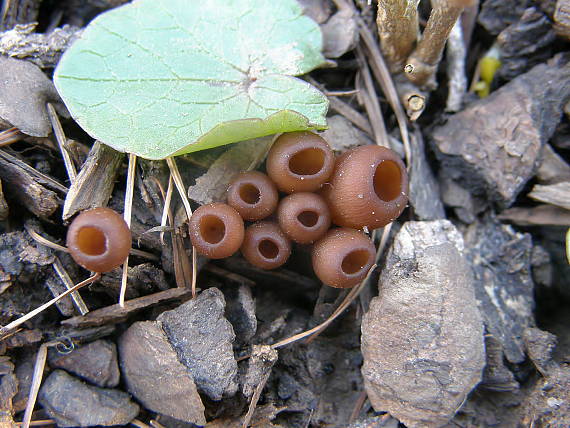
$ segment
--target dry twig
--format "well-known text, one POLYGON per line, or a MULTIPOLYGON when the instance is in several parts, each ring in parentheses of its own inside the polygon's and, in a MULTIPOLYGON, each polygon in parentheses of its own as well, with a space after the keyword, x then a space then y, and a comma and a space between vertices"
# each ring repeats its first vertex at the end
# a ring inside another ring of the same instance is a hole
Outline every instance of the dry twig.
POLYGON ((473 0, 432 0, 432 10, 425 29, 422 38, 413 52, 410 56, 404 69, 409 80, 418 86, 435 87, 434 75, 440 62, 445 44, 450 33, 457 20, 465 7, 469 7, 473 4, 473 0))
POLYGON ((392 73, 398 73, 402 72, 407 59, 411 53, 416 41, 419 29, 418 22, 418 9, 419 0, 378 0, 377 25, 381 43, 382 52, 388 63, 392 73))

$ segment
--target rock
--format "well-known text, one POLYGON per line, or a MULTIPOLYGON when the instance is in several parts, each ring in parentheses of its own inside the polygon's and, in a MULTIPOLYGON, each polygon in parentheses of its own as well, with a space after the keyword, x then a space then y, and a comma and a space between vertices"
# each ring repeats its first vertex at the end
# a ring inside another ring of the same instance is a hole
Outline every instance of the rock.
POLYGON ((391 417, 387 414, 369 417, 368 418, 354 422, 347 426, 346 428, 398 428, 399 424, 398 420, 391 417))
POLYGON ((207 395, 213 400, 220 400, 224 397, 231 396, 237 392, 238 386, 236 378, 237 374, 237 363, 234 357, 232 345, 235 335, 232 326, 224 317, 225 300, 222 293, 216 288, 209 288, 198 295, 198 297, 181 305, 173 310, 164 312, 156 319, 161 322, 170 342, 174 348, 180 361, 188 368, 199 390, 207 395))
POLYGON ((554 19, 554 29, 558 35, 566 39, 570 39, 570 1, 566 0, 558 0, 556 3, 553 19, 554 19))
POLYGON ((356 46, 359 38, 359 31, 357 21, 352 8, 343 8, 336 12, 325 24, 321 25, 321 29, 323 36, 323 54, 328 58, 338 58, 350 51, 356 46))
POLYGON ((67 111, 61 102, 58 94, 51 80, 35 65, 26 61, 0 56, 0 79, 3 89, 0 95, 0 118, 18 129, 25 134, 38 137, 47 137, 51 131, 51 125, 46 108, 46 102, 53 102, 59 113, 68 117, 67 111))
POLYGON ((35 361, 35 355, 31 352, 26 352, 16 360, 16 368, 15 373, 18 385, 18 390, 13 399, 14 412, 16 413, 25 410, 27 403, 30 390, 32 383, 35 361))
POLYGON ((528 72, 518 77, 489 96, 471 104, 461 112, 450 117, 446 124, 435 129, 432 136, 432 141, 437 155, 447 176, 455 180, 462 186, 477 195, 483 194, 503 208, 511 204, 535 171, 543 145, 553 134, 561 118, 564 104, 570 95, 570 65, 566 56, 558 55, 546 64, 538 65, 528 72))
POLYGON ((204 408, 191 375, 186 367, 178 361, 176 353, 166 336, 160 324, 156 322, 147 321, 134 323, 121 337, 119 341, 119 350, 122 373, 129 392, 149 410, 189 423, 200 425, 205 425, 204 408))
POLYGON ((485 338, 486 363, 480 387, 489 390, 503 392, 519 390, 519 384, 513 374, 505 364, 504 351, 501 342, 488 333, 485 338))
POLYGON ((120 375, 118 366, 116 345, 114 343, 103 340, 98 340, 77 348, 71 352, 66 354, 60 354, 56 351, 49 354, 49 365, 53 368, 63 369, 72 374, 74 374, 100 387, 116 387, 119 383, 119 379, 120 375))
POLYGON ((419 219, 424 220, 428 220, 445 219, 445 214, 444 207, 440 197, 440 189, 425 155, 425 146, 423 138, 420 132, 416 132, 413 136, 412 146, 412 157, 413 160, 410 172, 410 189, 409 193, 410 203, 414 207, 414 212, 419 219))
POLYGON ((553 370, 557 365, 552 359, 552 354, 557 342, 557 338, 554 334, 535 328, 526 328, 523 333, 523 339, 528 356, 538 370, 543 376, 547 376, 549 372, 553 370))
POLYGON ((332 12, 332 6, 330 0, 298 0, 298 2, 301 6, 303 10, 303 14, 308 16, 318 23, 321 24, 327 21, 332 12))
POLYGON ((241 346, 250 342, 250 341, 255 334, 257 329, 257 321, 255 313, 255 304, 250 287, 246 285, 241 285, 237 286, 232 285, 224 289, 224 296, 227 296, 226 303, 226 315, 233 327, 236 337, 236 341, 235 346, 241 346))
POLYGON ((51 418, 55 420, 58 427, 76 427, 126 425, 139 414, 139 406, 131 401, 128 394, 118 390, 101 388, 88 385, 61 370, 55 370, 46 379, 39 392, 39 402, 51 418))
POLYGON ((357 128, 347 119, 341 115, 334 115, 327 118, 327 124, 329 128, 320 134, 329 144, 336 153, 341 153, 357 146, 372 144, 370 138, 363 132, 357 128))
POLYGON ((538 289, 542 288, 544 290, 548 289, 552 287, 553 269, 551 257, 544 247, 534 244, 532 250, 531 257, 532 275, 534 282, 538 289))
POLYGON ((475 275, 475 292, 488 332, 501 342, 507 360, 513 363, 522 363, 525 359, 524 345, 522 339, 523 330, 527 327, 534 326, 534 287, 530 271, 530 263, 532 244, 530 235, 516 232, 509 225, 502 225, 495 220, 488 219, 483 222, 473 224, 465 232, 465 240, 466 254, 472 265, 475 275))
POLYGON ((12 427, 16 426, 13 419, 14 410, 13 405, 13 400, 18 390, 18 381, 16 376, 14 373, 14 364, 10 361, 10 357, 3 355, 0 358, 0 426, 5 427, 12 427))
POLYGON ((445 172, 440 170, 439 181, 442 199, 445 205, 452 207, 456 216, 464 223, 469 224, 475 222, 477 214, 486 208, 486 202, 473 196, 470 192, 455 181, 449 177, 447 177, 445 172))
POLYGON ((278 354, 277 350, 268 345, 252 345, 251 358, 248 359, 247 369, 245 373, 242 390, 245 397, 249 399, 252 397, 261 384, 264 386, 271 371, 273 366, 278 358, 278 354))
POLYGON ((497 35, 508 26, 518 21, 523 14, 530 2, 529 0, 486 0, 482 5, 481 9, 478 16, 478 21, 487 31, 493 35, 497 35))
POLYGON ((556 38, 556 34, 552 28, 552 24, 546 15, 537 8, 532 7, 525 10, 521 18, 517 22, 512 24, 502 31, 497 38, 497 42, 499 46, 501 54, 501 67, 498 72, 498 77, 507 80, 511 80, 517 76, 529 70, 534 66, 549 59, 552 54, 552 45, 556 38))
POLYGON ((410 428, 442 426, 450 420, 471 391, 480 380, 485 362, 483 324, 474 294, 472 271, 463 253, 464 244, 458 231, 448 220, 426 222, 407 222, 398 233, 389 252, 379 282, 380 295, 373 299, 362 324, 362 349, 364 360, 362 371, 365 388, 372 405, 376 411, 386 411, 410 428))

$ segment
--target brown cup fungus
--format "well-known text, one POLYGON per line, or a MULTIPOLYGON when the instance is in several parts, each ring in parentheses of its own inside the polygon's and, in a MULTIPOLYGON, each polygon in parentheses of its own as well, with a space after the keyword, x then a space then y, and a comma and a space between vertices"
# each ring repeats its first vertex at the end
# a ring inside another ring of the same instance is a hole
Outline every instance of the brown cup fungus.
POLYGON ((334 167, 334 154, 326 141, 316 134, 309 132, 293 132, 283 134, 277 138, 268 154, 266 165, 267 173, 281 191, 288 193, 299 192, 310 192, 318 190, 329 179, 334 167))
POLYGON ((232 182, 229 187, 227 193, 227 202, 231 206, 239 213, 244 220, 253 221, 260 220, 272 214, 276 209, 278 202, 278 192, 275 185, 266 174, 256 171, 240 173, 232 182))
POLYGON ((241 247, 244 237, 244 227, 243 220, 235 209, 228 205, 223 203, 212 203, 198 208, 192 215, 189 226, 190 234, 190 238, 194 247, 198 253, 213 259, 218 259, 228 257, 235 253, 241 247))
POLYGON ((332 222, 340 226, 360 229, 366 226, 370 230, 382 227, 395 220, 406 207, 408 200, 408 177, 406 169, 403 163, 396 153, 389 149, 378 146, 371 145, 358 147, 342 154, 337 160, 333 174, 330 179, 330 184, 324 186, 322 194, 327 202, 331 212, 332 222))
POLYGON ((331 229, 325 236, 314 244, 312 252, 312 263, 315 274, 325 284, 337 288, 349 288, 355 286, 364 279, 374 262, 376 250, 374 244, 366 235, 359 231, 347 228, 331 229))
POLYGON ((76 263, 88 270, 101 273, 110 271, 122 264, 128 256, 131 246, 131 232, 123 217, 111 209, 100 207, 83 212, 74 219, 68 229, 66 243, 70 254, 76 263))
POLYGON ((292 240, 298 243, 305 244, 309 244, 321 238, 327 231, 330 227, 331 223, 330 213, 327 205, 322 197, 313 193, 301 192, 292 194, 281 200, 277 210, 277 217, 281 230, 292 240))
POLYGON ((255 266, 264 269, 274 269, 284 264, 290 256, 291 250, 291 245, 290 241, 281 230, 277 224, 271 222, 264 221, 253 224, 246 229, 241 251, 245 259, 255 266))

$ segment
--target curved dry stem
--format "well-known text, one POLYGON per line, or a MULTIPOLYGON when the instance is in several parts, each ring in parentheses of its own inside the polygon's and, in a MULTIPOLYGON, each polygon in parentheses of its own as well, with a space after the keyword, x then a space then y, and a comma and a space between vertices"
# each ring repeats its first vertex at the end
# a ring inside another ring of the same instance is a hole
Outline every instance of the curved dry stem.
POLYGON ((0 340, 3 340, 9 332, 37 315, 46 309, 59 301, 70 294, 86 285, 90 284, 99 279, 101 275, 100 273, 96 273, 87 279, 79 283, 51 300, 25 315, 12 322, 5 326, 0 328, 0 340))
POLYGON ((356 299, 366 284, 377 265, 375 263, 370 269, 362 282, 356 286, 352 288, 343 301, 327 320, 313 328, 283 340, 271 345, 272 349, 276 349, 309 337, 320 334, 325 329, 356 299))

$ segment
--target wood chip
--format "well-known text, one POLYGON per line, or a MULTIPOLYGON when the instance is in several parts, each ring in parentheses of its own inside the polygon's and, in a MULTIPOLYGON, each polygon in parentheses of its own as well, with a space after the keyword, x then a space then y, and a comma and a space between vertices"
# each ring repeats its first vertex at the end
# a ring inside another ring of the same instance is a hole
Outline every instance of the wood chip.
POLYGON ((543 149, 542 154, 542 160, 537 170, 537 177, 541 184, 553 184, 565 181, 570 181, 570 165, 564 161, 562 157, 556 153, 550 145, 546 144, 543 149))
POLYGON ((8 193, 22 205, 39 217, 45 219, 49 218, 59 206, 59 200, 56 194, 39 183, 35 179, 30 173, 20 166, 6 160, 2 155, 2 150, 0 150, 0 178, 3 182, 4 190, 8 193))
POLYGON ((88 209, 102 206, 106 206, 109 199, 112 193, 116 177, 124 157, 124 153, 121 153, 97 141, 93 146, 83 166, 76 179, 70 188, 66 198, 63 210, 63 218, 66 222, 78 212, 88 209))
POLYGON ((555 226, 570 226, 570 211, 553 205, 541 205, 531 208, 512 208, 504 211, 499 215, 499 219, 504 221, 511 222, 520 226, 536 226, 540 225, 555 226))
POLYGON ((173 288, 168 290, 137 298, 125 301, 124 306, 117 304, 102 308, 91 312, 84 316, 79 316, 67 319, 62 321, 62 325, 80 328, 98 326, 106 324, 113 324, 123 321, 130 315, 143 309, 165 303, 178 300, 185 300, 191 297, 193 291, 189 288, 173 288))
POLYGON ((532 190, 528 195, 530 197, 535 200, 564 208, 570 211, 570 181, 568 181, 550 185, 535 185, 532 190))

